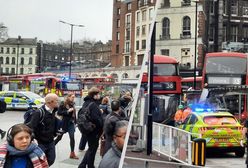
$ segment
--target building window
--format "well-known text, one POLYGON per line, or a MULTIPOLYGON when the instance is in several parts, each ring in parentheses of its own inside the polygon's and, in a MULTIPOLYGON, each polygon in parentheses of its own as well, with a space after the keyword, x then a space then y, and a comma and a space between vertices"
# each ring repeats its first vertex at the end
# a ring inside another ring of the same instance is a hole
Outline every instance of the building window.
POLYGON ((169 56, 169 49, 161 49, 161 55, 164 55, 169 56))
POLYGON ((131 32, 130 34, 130 28, 126 29, 126 40, 130 40, 130 36, 131 32))
POLYGON ((0 57, 0 64, 3 64, 3 57, 0 57))
POLYGON ((130 52, 130 43, 128 42, 126 42, 125 49, 126 54, 127 53, 130 52))
POLYGON ((119 44, 117 44, 116 47, 116 53, 119 53, 119 44))
POLYGON ((136 50, 139 50, 139 41, 136 41, 136 50))
POLYGON ((6 64, 9 64, 9 57, 6 57, 6 64))
POLYGON ((119 41, 120 39, 120 32, 117 32, 116 36, 116 40, 119 41))
POLYGON ((117 8, 117 15, 120 15, 121 11, 121 9, 119 8, 117 8))
POLYGON ((29 50, 29 54, 33 54, 33 48, 30 48, 29 50))
POLYGON ((15 65, 15 57, 12 57, 12 65, 15 65))
POLYGON ((31 60, 33 60, 31 56, 29 59, 29 65, 31 65, 33 61, 31 60))
POLYGON ((182 0, 182 1, 181 5, 184 6, 190 6, 191 4, 191 0, 182 0))
POLYGON ((146 47, 146 40, 142 40, 142 49, 145 49, 146 47))
POLYGON ((19 64, 24 65, 24 58, 22 56, 21 61, 21 63, 19 64))
POLYGON ((5 71, 6 74, 9 74, 9 68, 6 68, 5 71))
POLYGON ((152 20, 153 18, 153 9, 151 7, 149 10, 149 20, 152 20))
POLYGON ((227 38, 226 31, 226 26, 223 26, 223 32, 222 41, 225 42, 226 42, 226 36, 227 38))
POLYGON ((120 19, 117 19, 117 28, 121 27, 120 26, 120 19))
POLYGON ((12 54, 16 54, 16 48, 12 48, 12 54))
POLYGON ((243 1, 243 14, 244 16, 248 16, 248 1, 243 1))
POLYGON ((170 37, 170 20, 168 18, 164 18, 162 22, 162 39, 169 39, 170 37))
POLYGON ((224 0, 223 3, 223 14, 225 14, 226 16, 227 12, 227 2, 224 0))
POLYGON ((6 54, 9 54, 10 52, 10 48, 8 47, 6 51, 6 54))
POLYGON ((231 41, 233 42, 237 42, 238 38, 238 27, 236 26, 231 26, 231 41))
POLYGON ((247 39, 248 41, 248 27, 243 27, 243 35, 244 39, 243 40, 244 42, 248 42, 247 39))
POLYGON ((129 56, 125 56, 125 66, 129 66, 129 56))
POLYGON ((136 36, 139 36, 140 34, 140 26, 137 26, 136 29, 136 36))
POLYGON ((142 25, 142 35, 146 35, 146 25, 142 25))
POLYGON ((15 68, 11 68, 11 74, 15 74, 15 68))
POLYGON ((0 52, 1 53, 5 52, 4 51, 4 48, 2 46, 0 52))
MULTIPOLYGON (((209 41, 214 41, 214 31, 215 31, 214 27, 210 27, 209 32, 209 37, 208 35, 209 41)), ((225 36, 224 33, 223 36, 225 36)))
POLYGON ((137 12, 136 21, 138 24, 140 21, 140 12, 137 12))
POLYGON ((138 59, 137 63, 139 64, 137 65, 142 65, 144 56, 144 54, 141 54, 137 56, 138 58, 136 59, 138 59))
POLYGON ((145 10, 143 11, 142 12, 142 21, 146 21, 146 10, 145 10))
POLYGON ((163 0, 163 3, 161 3, 161 8, 171 7, 170 6, 170 0, 163 0))
POLYGON ((182 48, 181 51, 181 56, 184 57, 189 57, 190 55, 190 48, 182 48))
POLYGON ((131 15, 126 15, 126 27, 129 28, 131 23, 131 15))
POLYGON ((21 54, 24 54, 24 48, 21 48, 21 54))
POLYGON ((231 14, 233 15, 237 15, 238 13, 238 5, 237 7, 238 3, 237 5, 237 0, 231 0, 231 14))
POLYGON ((185 36, 190 36, 191 34, 190 30, 191 22, 190 17, 186 16, 184 17, 183 18, 183 30, 182 34, 185 38, 185 36))
POLYGON ((20 68, 20 74, 24 74, 24 68, 20 68))
POLYGON ((129 3, 127 3, 127 10, 131 10, 131 2, 129 3))

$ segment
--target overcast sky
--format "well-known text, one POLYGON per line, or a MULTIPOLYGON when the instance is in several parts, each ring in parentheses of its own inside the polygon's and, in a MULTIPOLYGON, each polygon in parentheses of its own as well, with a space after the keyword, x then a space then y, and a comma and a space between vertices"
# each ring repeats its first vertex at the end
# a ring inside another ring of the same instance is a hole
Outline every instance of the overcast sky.
POLYGON ((8 29, 8 33, 9 37, 16 37, 20 35, 24 38, 32 38, 36 37, 40 40, 47 42, 55 42, 61 39, 66 40, 70 40, 70 26, 60 23, 59 20, 61 20, 75 24, 81 24, 86 26, 82 28, 78 27, 74 27, 73 35, 73 39, 76 40, 87 38, 94 39, 97 41, 101 39, 102 43, 112 39, 112 22, 113 0, 0 0, 0 23, 2 22, 8 29))

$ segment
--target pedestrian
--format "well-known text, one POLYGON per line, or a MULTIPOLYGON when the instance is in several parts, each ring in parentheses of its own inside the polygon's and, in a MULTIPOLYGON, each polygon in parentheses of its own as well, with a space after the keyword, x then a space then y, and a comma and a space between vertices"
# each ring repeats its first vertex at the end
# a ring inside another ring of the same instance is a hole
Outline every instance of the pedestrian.
POLYGON ((128 112, 129 114, 129 112, 125 110, 129 110, 127 109, 126 109, 131 101, 132 101, 132 93, 130 91, 126 91, 124 94, 124 95, 119 98, 120 104, 120 106, 125 113, 126 116, 129 116, 128 112))
POLYGON ((110 112, 111 114, 111 108, 109 106, 109 99, 106 95, 105 97, 103 97, 101 104, 100 103, 99 107, 102 112, 103 124, 104 122, 106 117, 110 112))
MULTIPOLYGON (((248 119, 246 119, 246 122, 245 120, 243 131, 242 130, 243 140, 241 142, 241 146, 246 146, 247 151, 248 151, 248 147, 247 142, 248 134, 247 129, 248 131, 248 119), (246 142, 246 144, 243 144, 243 142, 246 142)), ((246 167, 248 168, 248 155, 246 155, 246 167)))
POLYGON ((111 103, 111 107, 112 111, 106 118, 105 123, 104 121, 104 126, 103 130, 105 139, 105 144, 103 152, 103 157, 105 153, 111 148, 111 144, 113 140, 113 133, 115 129, 116 122, 122 120, 126 120, 126 119, 122 114, 121 115, 122 111, 120 107, 120 103, 119 100, 113 100, 111 103))
POLYGON ((24 124, 16 124, 10 128, 7 134, 7 143, 4 143, 0 148, 0 167, 3 168, 47 168, 49 167, 45 153, 39 148, 37 144, 33 142, 32 131, 29 127, 24 124))
POLYGON ((75 136, 74 138, 76 119, 76 112, 74 98, 75 100, 75 94, 73 93, 69 93, 65 98, 65 100, 60 103, 57 114, 62 117, 62 122, 61 126, 64 133, 63 133, 57 136, 55 140, 55 145, 61 140, 64 134, 65 133, 68 132, 70 140, 70 144, 71 152, 69 156, 69 158, 74 159, 79 159, 76 155, 74 151, 75 145, 75 136))
POLYGON ((190 104, 186 107, 187 108, 183 110, 182 122, 184 122, 184 121, 189 115, 190 114, 192 113, 192 109, 190 108, 192 108, 192 104, 190 104))
POLYGON ((1 129, 0 128, 1 139, 3 139, 5 137, 6 131, 4 131, 1 129))
POLYGON ((87 142, 87 138, 85 134, 84 136, 82 133, 80 140, 79 147, 79 152, 81 152, 85 150, 87 142))
POLYGON ((115 129, 113 135, 113 142, 111 148, 104 156, 99 165, 99 168, 105 168, 109 167, 114 168, 118 168, 124 143, 125 141, 126 132, 127 132, 128 121, 124 120, 121 120, 116 123, 115 129))
POLYGON ((49 166, 51 166, 54 162, 56 157, 54 137, 56 136, 56 121, 55 112, 57 111, 58 105, 59 100, 57 95, 53 93, 50 93, 46 95, 45 100, 45 104, 41 107, 45 113, 42 122, 40 122, 41 118, 40 112, 34 112, 32 115, 31 120, 27 125, 33 130, 35 138, 37 141, 39 146, 45 153, 47 157, 49 166))
POLYGON ((79 166, 79 168, 86 168, 86 165, 88 168, 92 168, 96 167, 94 165, 95 156, 99 145, 99 139, 102 133, 103 123, 102 117, 101 115, 101 111, 98 104, 96 103, 99 101, 100 97, 100 91, 98 88, 94 87, 93 87, 89 90, 88 95, 84 99, 83 107, 88 107, 89 111, 89 118, 95 126, 94 130, 86 135, 85 134, 88 144, 89 147, 85 154, 83 159, 79 166), (88 106, 89 104, 89 108, 88 106))
POLYGON ((177 126, 181 124, 182 124, 183 118, 183 107, 184 109, 183 105, 179 105, 178 108, 178 109, 175 114, 174 118, 175 122, 175 126, 177 126))

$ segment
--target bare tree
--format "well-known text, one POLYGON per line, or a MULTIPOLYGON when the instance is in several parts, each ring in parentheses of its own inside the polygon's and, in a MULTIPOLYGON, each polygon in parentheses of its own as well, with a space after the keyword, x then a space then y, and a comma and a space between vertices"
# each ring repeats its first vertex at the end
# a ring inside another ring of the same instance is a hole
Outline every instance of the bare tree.
POLYGON ((8 28, 6 26, 5 27, 3 23, 0 23, 0 42, 1 42, 5 41, 8 37, 8 28))

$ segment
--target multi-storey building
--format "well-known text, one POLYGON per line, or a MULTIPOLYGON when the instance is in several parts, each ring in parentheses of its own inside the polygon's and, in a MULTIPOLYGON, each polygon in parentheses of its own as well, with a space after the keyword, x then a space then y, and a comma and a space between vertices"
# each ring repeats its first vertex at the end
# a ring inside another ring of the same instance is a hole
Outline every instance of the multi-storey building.
POLYGON ((248 0, 209 0, 205 2, 205 13, 207 17, 206 28, 206 43, 208 52, 213 52, 225 50, 238 51, 243 51, 247 52, 247 47, 246 43, 248 42, 248 0))
POLYGON ((112 39, 112 47, 111 62, 112 66, 116 67, 127 66, 141 65, 144 55, 146 47, 146 40, 148 36, 149 28, 151 23, 154 7, 156 0, 114 0, 113 12, 113 16, 112 39))
POLYGON ((36 63, 37 55, 36 51, 37 47, 37 38, 21 38, 21 36, 17 37, 19 38, 9 38, 0 44, 0 63, 1 67, 0 70, 1 74, 6 74, 12 75, 36 73, 36 63))
POLYGON ((161 0, 161 4, 158 4, 158 9, 156 19, 156 53, 159 54, 172 56, 176 58, 180 63, 182 68, 194 69, 195 58, 196 60, 196 67, 201 67, 204 53, 204 46, 203 42, 204 30, 204 22, 205 22, 203 10, 203 6, 202 1, 197 1, 197 3, 190 0, 161 0), (194 51, 196 46, 196 52, 194 51))

